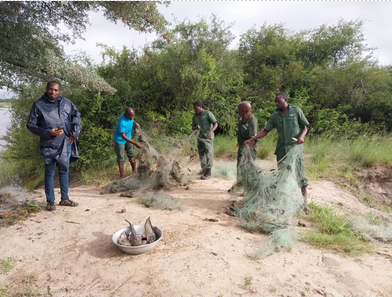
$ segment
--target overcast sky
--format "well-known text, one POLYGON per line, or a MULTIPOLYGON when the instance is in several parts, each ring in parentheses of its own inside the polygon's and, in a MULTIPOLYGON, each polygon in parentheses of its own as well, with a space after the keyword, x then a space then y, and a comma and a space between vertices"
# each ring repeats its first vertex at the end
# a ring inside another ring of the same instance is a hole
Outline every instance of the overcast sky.
MULTIPOLYGON (((196 21, 202 16, 209 18, 213 13, 228 24, 233 23, 232 33, 237 37, 230 48, 236 48, 240 36, 253 26, 257 29, 264 24, 268 25, 283 24, 287 28, 296 32, 307 29, 313 29, 325 24, 335 26, 340 18, 346 21, 359 20, 364 20, 364 32, 367 46, 378 48, 374 52, 374 57, 383 65, 392 65, 392 2, 386 1, 172 1, 167 8, 163 5, 158 5, 159 10, 169 22, 174 23, 174 18, 179 22, 185 20, 196 21)), ((139 48, 157 38, 155 33, 150 34, 140 33, 134 30, 130 30, 120 23, 116 25, 108 21, 100 14, 92 14, 90 18, 91 25, 87 27, 87 31, 84 35, 85 41, 80 40, 74 45, 65 45, 64 48, 67 54, 74 54, 82 50, 97 63, 101 63, 102 59, 100 53, 101 49, 95 45, 99 42, 120 50, 123 46, 139 48)), ((0 91, 0 98, 4 96, 4 92, 0 91)))
MULTIPOLYGON (((384 1, 172 1, 167 8, 163 5, 157 5, 160 11, 168 21, 173 23, 175 17, 179 23, 184 20, 197 21, 200 16, 210 17, 213 13, 228 24, 233 23, 232 32, 237 37, 230 47, 235 48, 239 40, 239 36, 252 27, 258 28, 263 25, 284 24, 286 28, 296 32, 307 29, 313 29, 325 24, 335 26, 340 18, 346 21, 357 20, 363 20, 366 43, 371 47, 376 47, 374 55, 382 65, 392 65, 392 2, 384 1)), ((91 24, 84 35, 86 41, 79 41, 74 45, 65 47, 66 53, 71 54, 83 49, 97 64, 102 61, 100 54, 101 49, 95 46, 99 42, 120 50, 123 46, 139 48, 157 38, 155 33, 149 34, 141 33, 125 28, 123 24, 114 25, 99 14, 95 14, 90 17, 91 24)))

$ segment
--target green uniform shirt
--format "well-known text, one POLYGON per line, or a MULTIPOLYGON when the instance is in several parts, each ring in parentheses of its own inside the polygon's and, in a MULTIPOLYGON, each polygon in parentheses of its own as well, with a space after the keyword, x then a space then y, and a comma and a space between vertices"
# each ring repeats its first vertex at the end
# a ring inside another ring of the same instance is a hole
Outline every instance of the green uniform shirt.
POLYGON ((243 145, 245 141, 256 135, 258 132, 258 122, 256 118, 253 114, 250 114, 250 117, 246 120, 244 120, 241 116, 239 119, 237 125, 238 130, 237 131, 237 140, 239 145, 243 145))
POLYGON ((265 126, 265 130, 270 131, 276 128, 278 133, 278 140, 276 148, 275 154, 279 156, 284 156, 297 142, 291 138, 298 138, 302 131, 303 127, 310 125, 302 111, 299 107, 290 106, 285 117, 282 112, 283 111, 278 110, 272 115, 265 126))
MULTIPOLYGON (((199 138, 207 138, 207 134, 211 129, 212 128, 214 123, 217 122, 217 121, 214 115, 209 111, 203 109, 201 115, 195 113, 192 119, 192 126, 195 126, 200 125, 199 138)), ((214 134, 213 132, 210 138, 212 141, 214 138, 214 134)))

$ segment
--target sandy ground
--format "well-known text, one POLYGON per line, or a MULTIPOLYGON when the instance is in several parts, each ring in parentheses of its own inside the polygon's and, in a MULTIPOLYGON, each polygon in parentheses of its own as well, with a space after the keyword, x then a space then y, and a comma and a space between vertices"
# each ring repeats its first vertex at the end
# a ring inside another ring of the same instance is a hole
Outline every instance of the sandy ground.
MULTIPOLYGON (((227 215, 225 209, 233 199, 227 191, 232 185, 235 179, 215 177, 207 181, 197 180, 190 184, 187 191, 184 186, 168 193, 180 199, 185 209, 181 211, 167 211, 147 208, 132 198, 120 197, 119 193, 101 195, 99 186, 78 186, 70 189, 70 197, 81 204, 75 208, 58 206, 55 212, 43 211, 25 221, 12 226, 0 229, 0 258, 13 257, 18 263, 9 273, 0 275, 0 284, 8 287, 8 293, 12 294, 30 291, 30 295, 19 296, 212 296, 392 296, 392 248, 390 244, 376 243, 375 253, 355 257, 351 257, 315 248, 299 241, 291 251, 282 250, 264 259, 254 259, 247 256, 267 240, 269 236, 249 233, 238 226, 238 219, 227 215), (134 256, 122 253, 110 240, 114 232, 126 226, 125 218, 136 224, 143 224, 147 217, 151 217, 152 223, 163 230, 163 237, 155 249, 145 254, 134 256), (217 222, 205 220, 216 218, 217 222)), ((370 211, 357 198, 337 187, 334 183, 327 181, 318 181, 310 183, 310 200, 319 203, 326 203, 355 212, 364 213, 370 211)), ((43 189, 39 189, 39 201, 44 205, 43 189)), ((298 227, 298 233, 306 229, 298 227)))

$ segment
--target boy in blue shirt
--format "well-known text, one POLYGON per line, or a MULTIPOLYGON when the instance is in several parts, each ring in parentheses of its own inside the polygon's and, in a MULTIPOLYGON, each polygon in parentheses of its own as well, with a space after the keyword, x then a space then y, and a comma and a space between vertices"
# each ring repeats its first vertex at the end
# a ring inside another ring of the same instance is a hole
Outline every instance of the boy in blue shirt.
POLYGON ((142 146, 141 144, 132 140, 132 136, 131 134, 134 123, 136 128, 140 129, 140 125, 134 120, 134 111, 131 107, 127 107, 122 115, 118 119, 116 128, 114 132, 113 138, 115 142, 114 148, 117 155, 117 161, 119 169, 120 174, 120 178, 123 178, 123 167, 125 160, 125 154, 127 155, 131 165, 133 173, 136 171, 136 162, 133 145, 140 149, 142 146))

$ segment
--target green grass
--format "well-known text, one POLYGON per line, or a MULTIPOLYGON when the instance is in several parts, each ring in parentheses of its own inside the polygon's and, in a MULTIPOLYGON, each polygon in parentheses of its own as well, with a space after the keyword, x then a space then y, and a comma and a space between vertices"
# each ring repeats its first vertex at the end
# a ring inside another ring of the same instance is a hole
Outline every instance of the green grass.
POLYGON ((310 206, 312 210, 311 219, 317 226, 319 230, 317 231, 308 231, 303 234, 304 235, 303 239, 307 242, 315 246, 340 252, 351 254, 361 254, 372 251, 372 246, 359 234, 352 229, 351 228, 348 221, 344 215, 337 214, 337 213, 327 206, 320 206, 310 202, 310 206))
POLYGON ((310 138, 306 144, 307 146, 306 154, 311 155, 307 159, 307 171, 312 178, 329 177, 333 179, 346 178, 350 178, 354 176, 354 171, 358 168, 366 168, 374 166, 392 166, 392 151, 391 147, 392 137, 380 136, 375 135, 373 136, 364 135, 354 139, 350 139, 342 137, 333 139, 328 136, 318 136, 310 138))
POLYGON ((315 246, 326 249, 349 254, 354 255, 370 252, 373 250, 370 244, 361 240, 354 236, 349 236, 342 234, 325 234, 314 231, 308 231, 305 235, 305 240, 315 246))
POLYGON ((223 135, 220 135, 215 137, 214 142, 214 156, 217 157, 223 157, 236 158, 237 156, 237 138, 235 137, 223 135))
POLYGON ((11 296, 10 294, 9 287, 5 285, 1 284, 0 285, 0 297, 7 297, 11 296))
POLYGON ((245 286, 249 286, 252 285, 253 281, 253 276, 246 276, 245 279, 245 286))
POLYGON ((316 179, 323 178, 332 180, 348 189, 369 206, 382 210, 389 209, 387 205, 374 201, 373 197, 361 190, 364 180, 355 173, 359 170, 377 166, 392 166, 392 148, 391 150, 392 136, 371 135, 373 136, 363 135, 356 138, 338 137, 322 136, 310 137, 306 143, 305 157, 306 159, 306 174, 309 179, 316 179))
POLYGON ((10 287, 0 284, 0 297, 12 297, 10 296, 17 297, 49 297, 54 294, 50 291, 50 287, 48 287, 46 292, 37 290, 36 288, 39 277, 38 273, 32 272, 33 273, 28 273, 22 276, 21 281, 17 288, 13 289, 17 291, 11 291, 10 287))
POLYGON ((277 139, 278 139, 276 131, 275 130, 271 132, 264 138, 258 140, 257 149, 257 158, 260 159, 264 159, 268 157, 273 156, 276 148, 277 139))
POLYGON ((392 137, 380 136, 375 135, 371 136, 365 135, 352 139, 342 137, 334 139, 328 136, 320 136, 309 138, 306 151, 306 171, 308 178, 312 179, 325 178, 338 182, 354 191, 365 202, 370 206, 376 206, 371 197, 366 196, 366 194, 358 192, 363 182, 360 177, 355 174, 357 170, 374 166, 392 166, 392 152, 390 144, 392 141, 392 137))
POLYGON ((27 180, 23 183, 23 187, 30 190, 37 188, 39 185, 44 183, 44 173, 42 173, 38 176, 36 176, 31 178, 27 180))
POLYGON ((0 274, 8 273, 9 272, 13 269, 16 264, 16 260, 12 258, 0 258, 0 274))
POLYGON ((350 141, 350 148, 349 161, 360 165, 363 167, 369 167, 377 165, 392 165, 392 159, 391 138, 376 136, 370 137, 367 135, 363 135, 354 140, 350 141))
POLYGON ((278 292, 277 291, 277 288, 275 287, 270 287, 269 290, 269 292, 274 293, 278 292))
POLYGON ((312 210, 311 220, 317 223, 321 232, 327 234, 342 234, 350 236, 354 234, 353 230, 349 227, 348 219, 347 221, 344 216, 336 214, 332 209, 327 206, 319 206, 311 202, 310 206, 312 210))
MULTIPOLYGON (((94 166, 82 171, 78 174, 78 178, 85 184, 104 184, 108 183, 113 180, 119 178, 119 172, 118 167, 116 161, 116 155, 113 149, 113 154, 106 162, 98 164, 94 166)), ((132 173, 128 160, 124 165, 124 171, 125 177, 132 173)))

